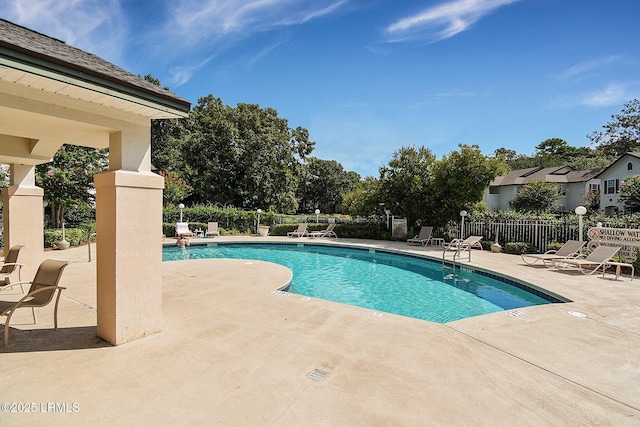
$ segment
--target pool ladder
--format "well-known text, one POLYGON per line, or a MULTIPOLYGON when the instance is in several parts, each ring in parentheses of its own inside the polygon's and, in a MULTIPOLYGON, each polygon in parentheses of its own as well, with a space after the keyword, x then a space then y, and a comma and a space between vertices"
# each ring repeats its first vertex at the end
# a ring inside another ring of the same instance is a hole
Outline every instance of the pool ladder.
MULTIPOLYGON (((461 249, 459 246, 453 253, 452 261, 450 264, 446 262, 446 255, 448 251, 448 247, 443 250, 442 259, 442 263, 444 268, 446 268, 449 264, 454 273, 455 273, 456 266, 457 264, 456 260, 461 253, 461 249)), ((469 250, 469 257, 468 259, 470 262, 471 258, 471 254, 469 250)))

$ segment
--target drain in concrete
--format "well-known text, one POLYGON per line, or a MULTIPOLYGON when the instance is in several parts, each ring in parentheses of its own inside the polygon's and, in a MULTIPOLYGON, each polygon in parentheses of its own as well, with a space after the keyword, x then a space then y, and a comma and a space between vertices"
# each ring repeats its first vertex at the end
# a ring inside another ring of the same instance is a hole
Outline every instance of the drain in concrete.
POLYGON ((506 314, 513 317, 516 317, 524 315, 528 312, 524 310, 515 310, 513 311, 507 312, 506 314))
POLYGON ((319 369, 315 369, 307 376, 312 379, 317 381, 321 381, 326 378, 329 374, 328 372, 319 369))

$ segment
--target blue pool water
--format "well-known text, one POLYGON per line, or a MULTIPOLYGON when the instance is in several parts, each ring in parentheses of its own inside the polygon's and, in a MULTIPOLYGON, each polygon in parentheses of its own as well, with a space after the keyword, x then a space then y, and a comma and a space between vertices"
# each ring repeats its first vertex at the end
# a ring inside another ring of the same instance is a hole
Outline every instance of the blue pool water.
POLYGON ((456 269, 455 273, 438 262, 376 250, 307 244, 216 244, 191 246, 184 250, 167 246, 163 251, 163 261, 210 258, 226 258, 260 260, 276 263, 290 268, 293 272, 293 279, 288 291, 294 293, 440 323, 444 323, 483 314, 558 301, 551 297, 543 298, 544 294, 536 295, 506 282, 471 271, 456 269))

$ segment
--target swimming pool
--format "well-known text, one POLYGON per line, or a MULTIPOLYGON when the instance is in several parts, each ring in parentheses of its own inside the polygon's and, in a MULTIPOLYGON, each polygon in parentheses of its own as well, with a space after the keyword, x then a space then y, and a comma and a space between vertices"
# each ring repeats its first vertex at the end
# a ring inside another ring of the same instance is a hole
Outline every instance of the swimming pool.
POLYGON ((443 323, 494 312, 563 301, 525 284, 509 280, 501 280, 493 274, 457 267, 454 271, 440 262, 413 255, 395 253, 383 250, 318 244, 242 243, 218 243, 203 245, 194 245, 184 250, 166 246, 163 251, 163 261, 190 259, 215 258, 251 259, 277 263, 293 270, 293 279, 287 291, 294 293, 435 322, 443 323))

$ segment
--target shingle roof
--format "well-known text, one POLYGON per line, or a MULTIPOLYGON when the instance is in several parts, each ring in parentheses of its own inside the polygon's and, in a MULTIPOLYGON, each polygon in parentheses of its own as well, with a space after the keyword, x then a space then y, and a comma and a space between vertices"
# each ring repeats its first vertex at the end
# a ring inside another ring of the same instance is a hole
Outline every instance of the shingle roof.
POLYGON ((576 171, 567 166, 556 166, 554 167, 536 167, 518 170, 514 170, 505 175, 500 176, 494 179, 489 185, 494 186, 519 185, 534 181, 541 181, 561 183, 582 182, 589 181, 606 168, 600 168, 576 171))
POLYGON ((106 84, 110 83, 120 85, 138 92, 149 94, 169 101, 188 111, 190 107, 190 103, 182 98, 135 75, 97 56, 69 45, 59 40, 2 19, 0 21, 0 56, 8 56, 17 61, 35 60, 55 68, 58 72, 66 70, 76 78, 84 78, 91 80, 100 79, 106 84))

